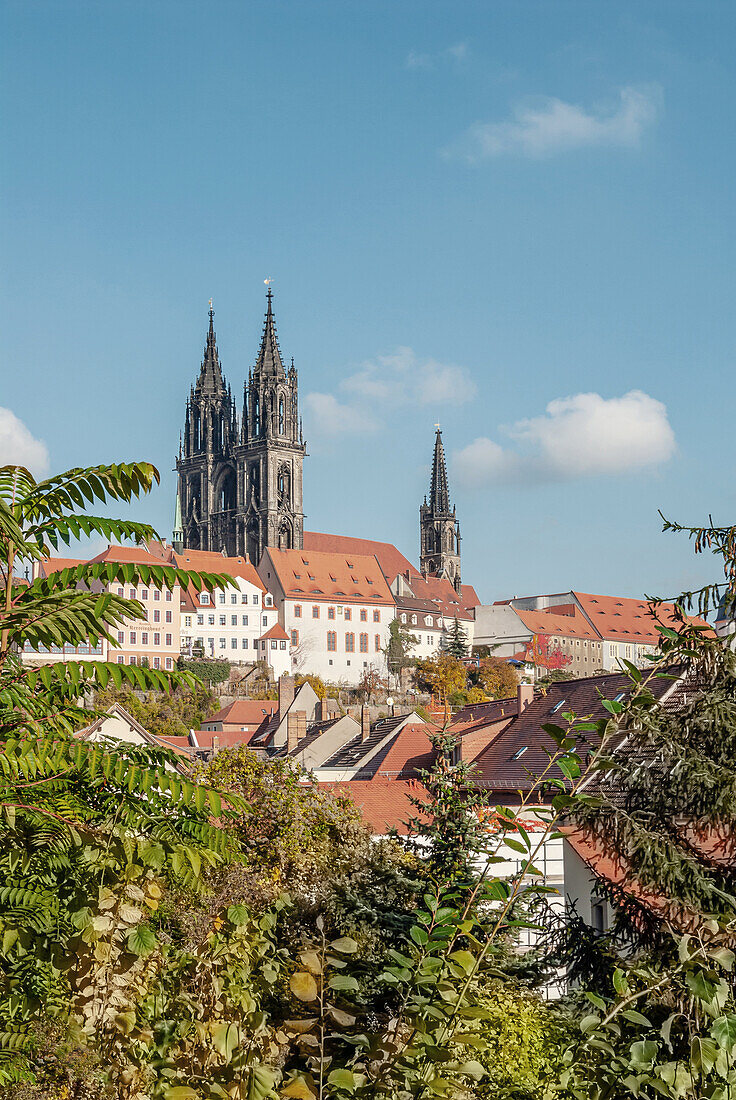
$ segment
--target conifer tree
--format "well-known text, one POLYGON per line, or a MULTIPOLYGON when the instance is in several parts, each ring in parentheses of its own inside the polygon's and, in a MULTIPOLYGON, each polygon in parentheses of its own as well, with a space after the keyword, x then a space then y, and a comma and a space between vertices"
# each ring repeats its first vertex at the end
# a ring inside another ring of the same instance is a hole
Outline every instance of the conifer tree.
POLYGON ((456 616, 446 646, 446 651, 456 658, 461 660, 467 656, 468 652, 467 637, 456 616))

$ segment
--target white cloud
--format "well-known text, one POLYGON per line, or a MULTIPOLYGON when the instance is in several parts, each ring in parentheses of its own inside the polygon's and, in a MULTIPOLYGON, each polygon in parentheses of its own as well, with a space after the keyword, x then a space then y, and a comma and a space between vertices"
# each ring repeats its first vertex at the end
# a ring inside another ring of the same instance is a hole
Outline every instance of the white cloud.
POLYGON ((664 404, 639 390, 633 390, 620 397, 607 399, 596 393, 583 393, 549 402, 544 415, 519 421, 505 432, 517 445, 506 449, 487 437, 480 437, 455 454, 454 461, 459 478, 466 486, 478 486, 495 482, 536 482, 574 480, 593 476, 622 474, 662 464, 674 455, 677 446, 664 404))
POLYGON ((615 104, 601 104, 589 109, 551 97, 524 101, 516 105, 510 121, 473 124, 454 145, 445 150, 445 155, 462 159, 470 164, 507 154, 538 158, 547 157, 557 153, 590 146, 635 147, 639 145, 644 132, 656 120, 662 105, 662 89, 657 85, 623 86, 615 104))
POLYGON ((9 409, 0 407, 0 465, 24 465, 36 475, 44 474, 48 467, 49 456, 45 443, 34 438, 23 422, 9 409))
POLYGON ((343 381, 342 388, 347 392, 377 403, 436 405, 461 405, 472 399, 477 392, 477 388, 466 368, 452 364, 445 364, 431 358, 420 358, 411 347, 399 347, 394 352, 363 363, 358 371, 343 381))
POLYGON ((342 403, 332 394, 312 393, 307 395, 306 402, 320 433, 333 435, 349 432, 372 432, 379 426, 373 416, 391 409, 409 406, 433 406, 438 412, 447 405, 461 405, 473 399, 478 391, 466 367, 443 363, 431 358, 420 358, 411 347, 399 347, 392 353, 363 362, 357 371, 343 380, 339 387, 350 403, 342 403))
POLYGON ((407 69, 422 70, 429 70, 434 69, 436 65, 448 61, 461 62, 465 60, 468 54, 468 42, 458 42, 442 50, 432 53, 421 53, 412 49, 407 56, 405 64, 407 69))
POLYGON ((331 436, 349 433, 367 434, 376 430, 377 424, 360 409, 339 402, 332 394, 313 392, 306 396, 306 405, 313 427, 319 435, 331 436))

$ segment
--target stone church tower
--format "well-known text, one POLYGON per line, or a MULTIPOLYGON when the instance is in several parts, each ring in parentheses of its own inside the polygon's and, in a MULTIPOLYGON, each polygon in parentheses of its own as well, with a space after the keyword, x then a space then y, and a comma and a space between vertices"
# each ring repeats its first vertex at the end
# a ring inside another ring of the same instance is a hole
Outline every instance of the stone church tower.
POLYGON ((287 373, 284 369, 276 336, 272 307, 272 293, 269 286, 264 330, 259 355, 246 384, 242 419, 238 417, 230 389, 222 374, 214 331, 214 312, 210 305, 209 330, 200 374, 187 403, 184 434, 176 466, 179 477, 177 507, 177 540, 185 548, 248 556, 257 565, 265 547, 302 548, 303 542, 302 467, 305 450, 299 417, 297 373, 292 363, 287 373))
POLYGON ((451 581, 459 594, 461 585, 461 559, 460 548, 461 538, 459 524, 456 518, 455 507, 451 508, 444 450, 441 431, 437 428, 435 442, 430 488, 429 501, 426 496, 420 510, 420 570, 423 575, 443 577, 451 581))

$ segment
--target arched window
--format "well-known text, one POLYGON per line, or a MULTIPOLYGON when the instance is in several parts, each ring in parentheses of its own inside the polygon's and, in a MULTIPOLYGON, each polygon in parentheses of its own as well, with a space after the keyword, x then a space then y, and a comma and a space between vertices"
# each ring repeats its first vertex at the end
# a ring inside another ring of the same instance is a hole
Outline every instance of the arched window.
POLYGON ((361 653, 368 653, 368 633, 360 633, 359 638, 359 648, 361 653))
POLYGON ((278 428, 279 434, 283 435, 285 431, 284 401, 283 396, 279 396, 279 411, 278 428))
POLYGON ((254 432, 257 437, 260 433, 260 401, 257 394, 254 399, 254 411, 253 415, 254 421, 254 432))
POLYGON ((355 649, 355 637, 354 633, 346 633, 345 638, 345 648, 346 652, 353 653, 355 649))

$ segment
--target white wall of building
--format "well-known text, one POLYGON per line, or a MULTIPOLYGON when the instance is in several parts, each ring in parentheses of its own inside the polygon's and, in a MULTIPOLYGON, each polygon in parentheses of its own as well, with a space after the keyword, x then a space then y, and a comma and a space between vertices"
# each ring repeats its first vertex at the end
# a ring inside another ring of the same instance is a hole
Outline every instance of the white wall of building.
POLYGON ((183 609, 181 616, 181 647, 183 652, 189 652, 192 645, 201 644, 206 657, 226 659, 232 662, 254 662, 263 658, 258 641, 278 620, 278 612, 272 596, 242 577, 233 577, 232 585, 225 589, 199 593, 195 610, 183 609))
POLYGON ((366 670, 373 668, 385 675, 385 659, 383 651, 388 643, 390 621, 394 619, 394 606, 385 604, 371 606, 359 603, 326 601, 306 597, 299 600, 287 598, 281 600, 279 610, 280 620, 289 637, 293 671, 315 674, 326 680, 357 684, 366 670))

